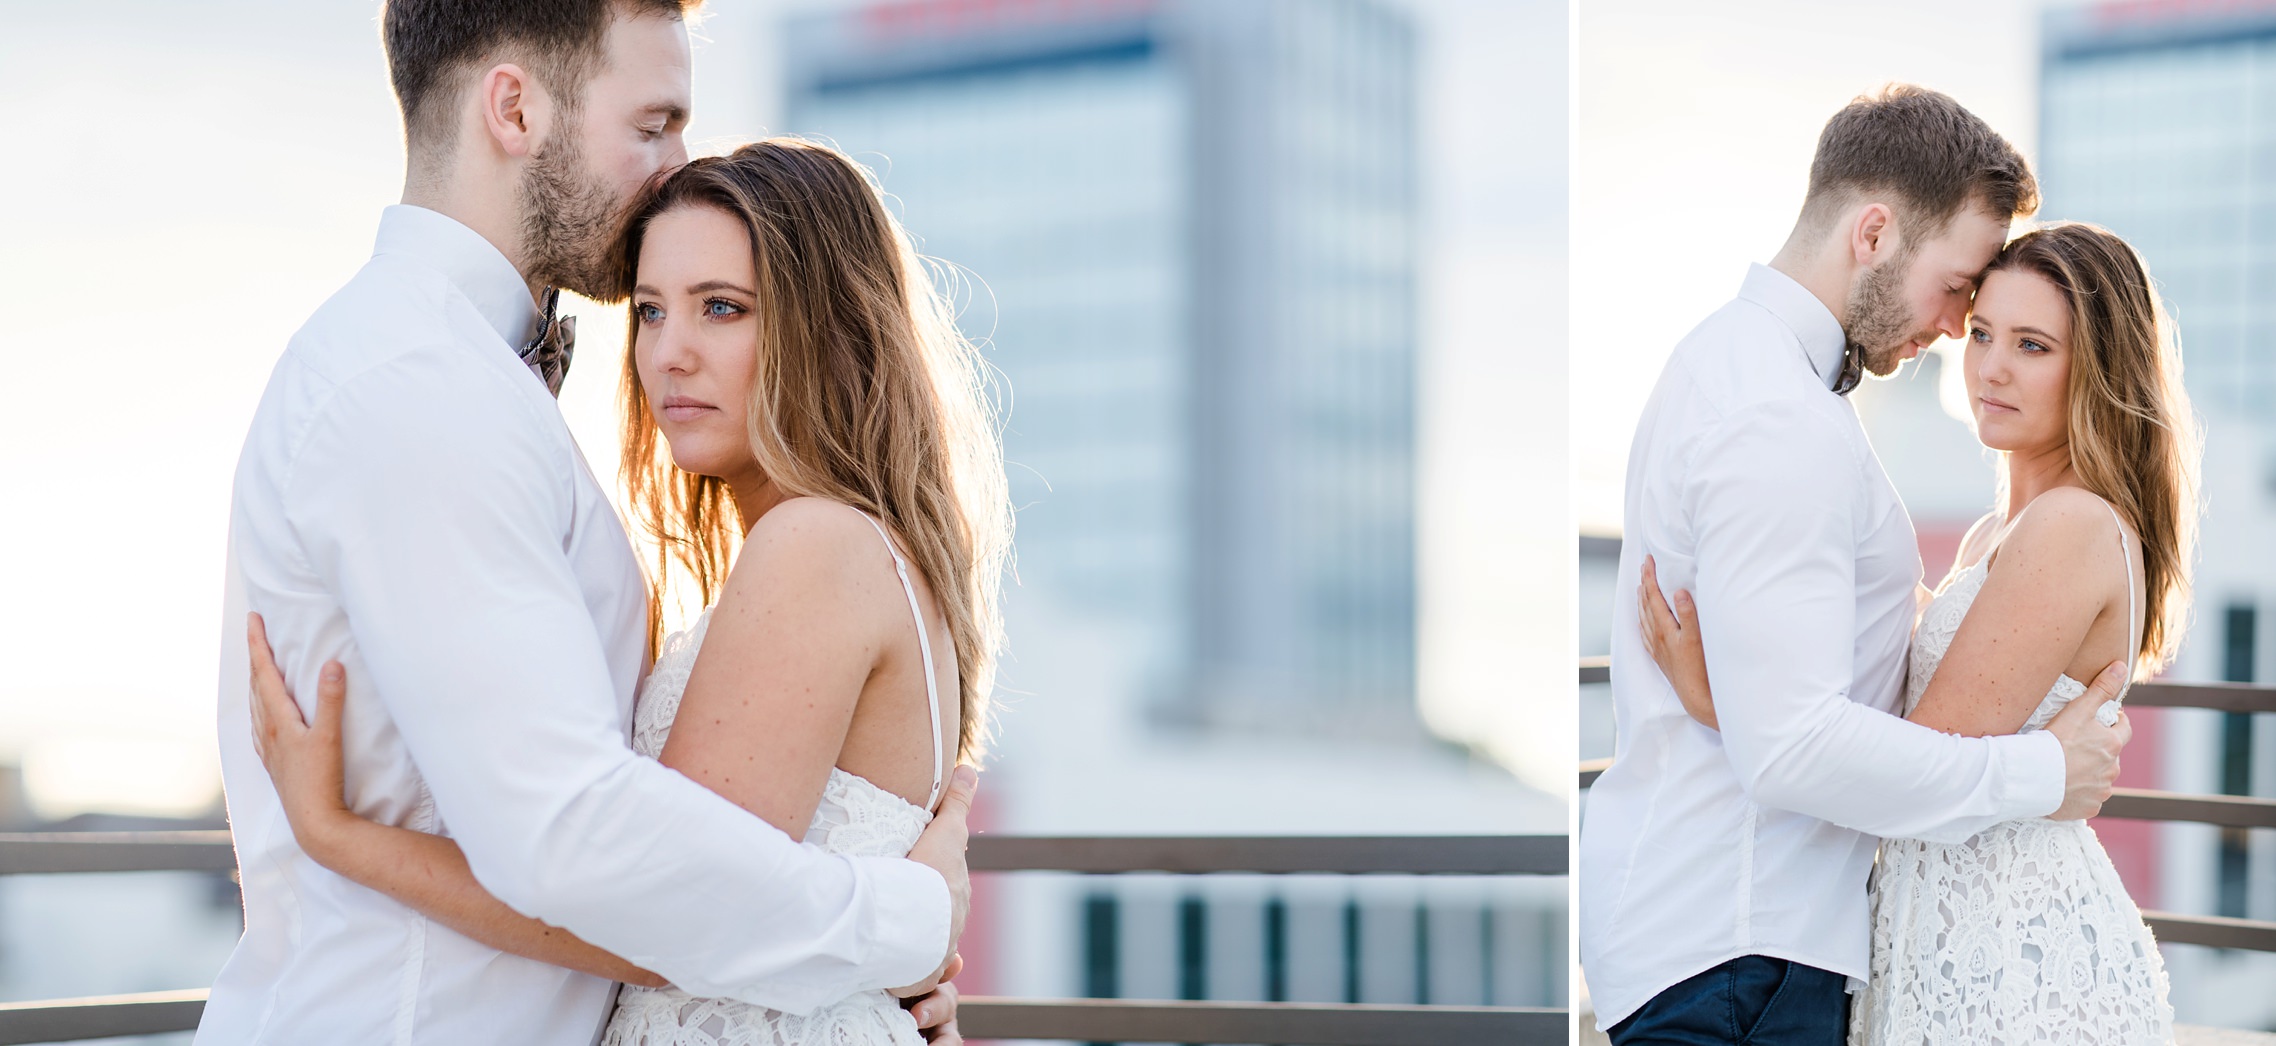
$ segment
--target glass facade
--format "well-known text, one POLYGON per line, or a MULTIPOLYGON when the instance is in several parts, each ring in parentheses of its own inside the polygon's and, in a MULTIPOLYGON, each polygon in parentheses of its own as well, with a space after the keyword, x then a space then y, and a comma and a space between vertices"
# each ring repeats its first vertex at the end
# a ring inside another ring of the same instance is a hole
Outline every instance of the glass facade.
MULTIPOLYGON (((2045 194, 2041 218, 2088 220, 2111 228, 2140 250, 2168 303, 2183 347, 2185 381, 2204 427, 2203 516, 2190 632, 2171 676, 2185 680, 2265 681, 2267 630, 2254 608, 2276 598, 2276 559, 2268 555, 2268 535, 2276 530, 2276 10, 2248 5, 2106 5, 2051 10, 2044 18, 2039 169, 2045 194)), ((2157 826, 2157 897, 2139 898, 2146 906, 2196 914, 2276 919, 2276 837, 2238 829, 2173 823, 2157 826)), ((2247 716, 2176 710, 2159 715, 2155 736, 2164 788, 2186 792, 2276 796, 2276 730, 2247 716)), ((2242 1027, 2269 1020, 2266 999, 2236 988, 2266 982, 2276 964, 2265 954, 2168 949, 2175 1003, 2181 1021, 2242 1027)))
POLYGON ((831 140, 876 169, 924 253, 951 261, 967 276, 966 331, 986 340, 1004 383, 1022 598, 1108 624, 1135 657, 1155 716, 1169 722, 1415 734, 1414 524, 1415 192, 1412 38, 1404 21, 1371 3, 1098 3, 871 8, 789 23, 786 129, 831 140))
POLYGON ((2043 216, 2095 221, 2124 236, 2148 258, 2186 337, 2187 383, 2200 410, 2235 417, 2267 417, 2276 406, 2276 158, 2276 16, 2260 24, 2220 22, 2197 26, 2090 27, 2084 14, 2050 18, 2042 96, 2041 172, 2046 196, 2043 216))

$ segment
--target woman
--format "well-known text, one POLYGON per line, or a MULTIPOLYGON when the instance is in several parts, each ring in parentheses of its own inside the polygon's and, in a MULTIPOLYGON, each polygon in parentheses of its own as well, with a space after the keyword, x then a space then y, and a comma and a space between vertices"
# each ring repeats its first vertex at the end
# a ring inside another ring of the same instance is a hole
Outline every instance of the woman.
MULTIPOLYGON (((635 514, 660 547, 650 619, 657 657, 636 704, 633 746, 826 853, 902 856, 927 824, 951 766, 978 754, 997 639, 996 582, 1008 547, 1009 509, 975 355, 864 171, 836 150, 794 139, 771 139, 686 165, 655 186, 636 209, 616 258, 633 311, 625 373, 623 468, 635 514), (708 606, 686 632, 662 637, 660 606, 676 576, 708 606)), ((327 665, 314 728, 304 728, 255 628, 256 738, 302 847, 320 864, 497 948, 626 982, 602 1041, 613 1044, 830 1043, 834 1046, 922 1043, 915 1020, 884 992, 862 993, 805 1015, 683 994, 632 964, 507 908, 479 888, 450 840, 364 821, 343 804, 338 725, 345 686, 327 665)))
MULTIPOLYGON (((1965 373, 1979 439, 2000 453, 2000 508, 1971 528, 1951 574, 1924 602, 1911 651, 1905 707, 1908 720, 1951 733, 1984 736, 2040 729, 2113 658, 2129 664, 2138 679, 2170 662, 2185 621, 2196 508, 2194 427, 2161 308, 2139 256, 2117 236, 2090 224, 2061 223, 2012 241, 1988 269, 1970 316, 1965 373)), ((1870 982, 1851 1013, 1851 1043, 1973 1042, 2141 1044, 2172 1040, 2166 978, 2155 942, 2092 830, 2082 821, 2027 820, 1997 825, 1959 844, 1885 839, 1873 877, 1870 982)), ((1680 590, 1669 608, 1648 560, 1639 594, 1647 646, 1694 719, 1717 725, 1694 603, 1680 590)), ((2115 721, 2116 701, 2100 712, 2115 721)))

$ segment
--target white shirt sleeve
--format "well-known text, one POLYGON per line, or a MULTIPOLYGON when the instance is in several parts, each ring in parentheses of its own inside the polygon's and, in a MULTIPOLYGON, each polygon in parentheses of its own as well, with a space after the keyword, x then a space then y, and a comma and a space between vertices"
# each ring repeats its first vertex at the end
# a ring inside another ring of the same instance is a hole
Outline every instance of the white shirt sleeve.
POLYGON ((908 860, 831 856, 800 846, 771 825, 627 746, 601 644, 562 545, 572 513, 572 448, 546 440, 527 399, 495 369, 466 359, 464 347, 446 346, 401 355, 341 385, 299 444, 286 485, 287 510, 312 571, 333 591, 346 614, 372 688, 350 699, 382 701, 479 882, 507 904, 662 975, 687 991, 800 1013, 855 992, 912 983, 930 974, 948 949, 947 885, 932 869, 908 860))
POLYGON ((1857 532, 1859 463, 1841 431, 1807 402, 1776 401, 1755 406, 1712 429, 1695 449, 1684 487, 1694 531, 1697 576, 1694 590, 1725 752, 1752 800, 1879 836, 1956 842, 2001 821, 2049 814, 2060 804, 2065 776, 2059 742, 2044 733, 1968 739, 1931 730, 1850 700, 1855 637, 1857 532))

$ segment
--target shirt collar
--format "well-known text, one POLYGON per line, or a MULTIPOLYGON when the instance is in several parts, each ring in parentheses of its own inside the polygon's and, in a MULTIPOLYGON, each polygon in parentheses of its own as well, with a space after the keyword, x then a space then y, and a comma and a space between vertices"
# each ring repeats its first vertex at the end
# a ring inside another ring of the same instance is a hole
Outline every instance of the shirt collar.
POLYGON ((1739 298, 1759 305, 1791 329, 1800 341, 1807 363, 1830 391, 1838 378, 1846 350, 1847 338, 1840 323, 1819 298, 1788 275, 1768 266, 1754 263, 1750 268, 1739 293, 1739 298))
POLYGON ((518 349, 534 334, 539 315, 524 277, 493 244, 469 227, 441 213, 418 206, 399 204, 384 209, 373 255, 400 255, 434 268, 451 282, 509 346, 518 349))

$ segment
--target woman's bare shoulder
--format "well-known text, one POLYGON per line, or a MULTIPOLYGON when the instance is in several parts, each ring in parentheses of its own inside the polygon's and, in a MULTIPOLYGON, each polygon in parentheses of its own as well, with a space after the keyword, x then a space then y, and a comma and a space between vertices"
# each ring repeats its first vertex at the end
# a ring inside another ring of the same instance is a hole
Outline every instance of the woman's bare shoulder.
POLYGON ((778 600, 866 603, 880 602, 879 586, 871 584, 880 563, 888 564, 885 576, 891 577, 888 554, 879 532, 866 514, 846 504, 818 497, 796 497, 773 506, 752 525, 719 600, 722 606, 756 597, 778 600))
POLYGON ((2115 594, 2131 566, 2117 555, 2123 534, 2128 549, 2138 545, 2129 529, 2103 498, 2081 487, 2066 486, 2053 488, 2032 499, 2009 536, 2001 542, 1994 568, 2007 564, 2010 576, 2025 572, 2041 582, 2081 593, 2108 589, 2115 594))
POLYGON ((2108 502, 2084 487, 2060 486, 2040 494, 2027 506, 2010 539, 2025 538, 2036 545, 2058 551, 2082 551, 2099 543, 2114 546, 2122 531, 2131 540, 2130 530, 2108 502))

